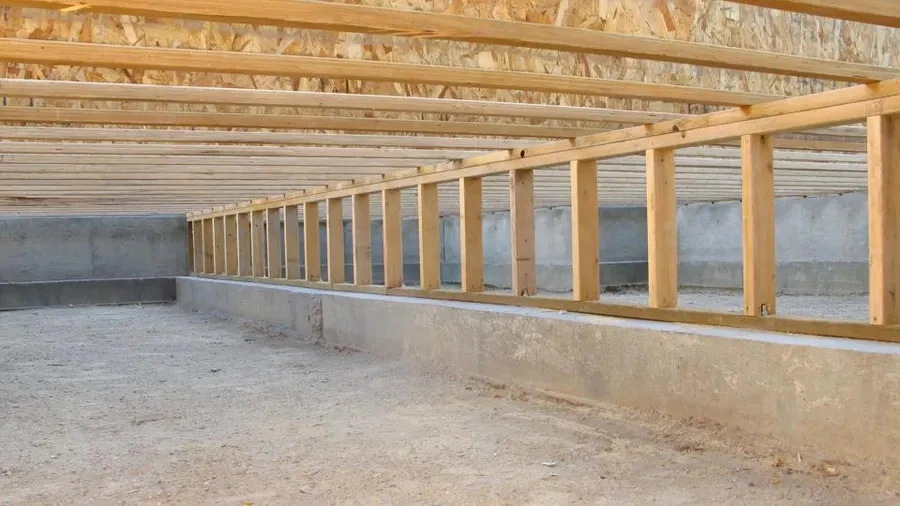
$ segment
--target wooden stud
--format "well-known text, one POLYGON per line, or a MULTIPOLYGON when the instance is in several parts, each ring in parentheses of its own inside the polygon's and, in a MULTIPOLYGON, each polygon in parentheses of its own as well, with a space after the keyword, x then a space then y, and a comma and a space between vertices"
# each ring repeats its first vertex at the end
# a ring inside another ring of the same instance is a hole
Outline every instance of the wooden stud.
POLYGON ((386 288, 393 288, 402 286, 403 282, 402 248, 401 197, 399 189, 383 190, 382 196, 383 242, 384 282, 386 288))
POLYGON ((599 220, 597 174, 597 161, 593 159, 570 161, 573 271, 573 298, 578 301, 598 300, 599 296, 599 220))
POLYGON ((224 217, 215 217, 214 222, 213 242, 214 250, 214 268, 216 274, 224 274, 226 262, 225 261, 225 222, 224 217))
POLYGON ((270 208, 266 210, 266 233, 267 255, 267 277, 272 278, 282 278, 282 250, 283 252, 281 225, 280 208, 275 208, 270 208))
POLYGON ((306 281, 315 282, 320 281, 321 277, 320 254, 319 214, 317 202, 306 202, 304 205, 304 214, 303 218, 304 228, 304 259, 305 265, 306 281))
POLYGON ((462 290, 466 292, 479 292, 484 290, 483 240, 482 233, 482 178, 460 178, 460 245, 462 290))
POLYGON ((678 286, 678 255, 676 213, 675 170, 675 150, 670 148, 648 150, 646 154, 647 172, 647 210, 649 306, 656 308, 669 308, 677 306, 678 286))
POLYGON ((187 235, 187 245, 188 265, 191 272, 196 272, 195 259, 195 236, 194 221, 186 221, 187 229, 186 227, 187 235))
POLYGON ((870 277, 869 285, 870 299, 870 323, 878 325, 888 325, 900 323, 900 227, 900 153, 900 115, 886 116, 870 116, 867 121, 869 154, 868 159, 868 210, 870 277))
POLYGON ((357 194, 352 197, 352 229, 353 251, 353 267, 354 285, 372 285, 372 262, 371 239, 371 214, 369 194, 357 194))
POLYGON ((238 242, 237 217, 235 214, 225 215, 225 274, 234 275, 238 275, 238 242))
POLYGON ((742 219, 744 315, 759 316, 776 314, 776 284, 773 149, 770 135, 744 135, 742 139, 742 219))
POLYGON ((513 293, 522 296, 536 294, 535 236, 534 197, 534 171, 530 169, 510 171, 510 202, 512 269, 512 277, 513 293))
POLYGON ((238 243, 237 247, 238 265, 238 275, 243 276, 251 276, 253 272, 252 269, 252 238, 251 213, 239 213, 237 216, 237 229, 238 243))
POLYGON ((213 242, 213 218, 208 218, 203 221, 202 243, 203 261, 203 273, 215 273, 213 251, 214 247, 213 242))
POLYGON ((418 209, 419 245, 420 287, 427 290, 440 288, 440 248, 439 227, 438 184, 419 184, 418 189, 418 209))
POLYGON ((265 238, 263 225, 265 217, 265 210, 254 210, 251 214, 251 261, 252 265, 251 274, 254 277, 264 277, 264 246, 265 238))
POLYGON ((285 266, 285 279, 300 279, 300 263, 298 206, 294 205, 284 206, 284 223, 283 227, 285 266))
POLYGON ((342 199, 327 199, 326 228, 328 280, 332 284, 345 282, 344 239, 342 199))

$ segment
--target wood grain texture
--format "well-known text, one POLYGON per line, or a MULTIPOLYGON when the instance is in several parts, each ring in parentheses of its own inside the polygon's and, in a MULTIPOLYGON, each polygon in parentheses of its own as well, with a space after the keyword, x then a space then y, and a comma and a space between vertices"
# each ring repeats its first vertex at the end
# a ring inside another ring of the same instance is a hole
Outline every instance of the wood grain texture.
POLYGON ((460 249, 462 290, 466 292, 478 292, 484 290, 484 262, 482 200, 482 178, 460 178, 459 183, 460 221, 460 249))
POLYGON ((345 282, 344 239, 342 199, 328 199, 326 202, 326 245, 327 257, 328 279, 330 283, 341 283, 345 282))
POLYGON ((300 279, 301 275, 300 268, 299 217, 298 205, 286 206, 283 209, 284 220, 283 225, 283 236, 285 263, 285 279, 300 279))
POLYGON ((383 246, 384 285, 388 288, 402 287, 403 281, 402 248, 401 197, 400 190, 393 189, 382 191, 383 246))
POLYGON ((882 116, 871 116, 868 120, 869 139, 868 204, 869 245, 870 274, 869 279, 870 307, 870 323, 880 325, 900 324, 900 247, 900 173, 900 116, 882 116))
POLYGON ((534 171, 530 169, 510 171, 510 215, 512 270, 512 285, 513 293, 522 296, 536 294, 535 225, 534 188, 534 171))
POLYGON ((306 281, 313 282, 321 281, 320 235, 319 226, 320 221, 319 216, 318 202, 305 202, 304 207, 303 219, 304 227, 304 256, 306 281))
POLYGON ((353 267, 354 285, 372 285, 372 272, 371 209, 370 196, 366 194, 357 194, 352 197, 352 227, 353 267))
POLYGON ((420 280, 420 287, 425 290, 440 288, 441 261, 440 256, 440 230, 438 188, 436 184, 419 185, 417 194, 418 202, 417 210, 418 224, 420 280))
POLYGON ((656 308, 667 308, 677 306, 678 285, 678 250, 676 217, 675 166, 675 151, 671 149, 653 149, 646 152, 647 174, 647 220, 648 242, 648 272, 649 306, 656 308))
POLYGON ((571 161, 571 202, 573 273, 573 299, 579 301, 597 300, 599 296, 599 215, 597 192, 597 161, 592 159, 571 161))
POLYGON ((749 135, 742 138, 743 185, 742 192, 742 227, 744 314, 750 316, 776 315, 775 212, 774 192, 773 155, 771 137, 764 135, 749 135))

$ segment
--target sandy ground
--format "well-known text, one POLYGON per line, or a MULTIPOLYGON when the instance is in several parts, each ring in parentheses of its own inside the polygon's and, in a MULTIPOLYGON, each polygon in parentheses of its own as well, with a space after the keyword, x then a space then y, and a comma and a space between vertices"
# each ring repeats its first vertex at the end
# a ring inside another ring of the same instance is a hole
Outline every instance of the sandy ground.
POLYGON ((654 415, 605 406, 586 406, 557 401, 515 388, 459 377, 455 378, 367 354, 299 343, 297 339, 165 306, 129 306, 0 312, 0 504, 187 504, 234 505, 311 504, 522 504, 545 505, 584 504, 806 504, 827 505, 898 504, 896 482, 845 463, 827 462, 772 448, 771 443, 738 435, 708 424, 677 422, 654 415))

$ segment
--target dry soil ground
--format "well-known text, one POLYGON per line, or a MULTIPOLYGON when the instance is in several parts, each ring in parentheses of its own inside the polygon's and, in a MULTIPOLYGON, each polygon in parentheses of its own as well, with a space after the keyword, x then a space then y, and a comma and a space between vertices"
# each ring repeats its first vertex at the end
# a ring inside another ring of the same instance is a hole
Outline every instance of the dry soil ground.
POLYGON ((611 407, 568 404, 509 387, 436 373, 366 354, 300 343, 297 339, 163 305, 0 312, 0 505, 27 504, 257 504, 547 504, 761 504, 898 504, 894 478, 840 463, 826 463, 809 456, 771 450, 768 442, 736 435, 713 426, 685 423, 611 407))

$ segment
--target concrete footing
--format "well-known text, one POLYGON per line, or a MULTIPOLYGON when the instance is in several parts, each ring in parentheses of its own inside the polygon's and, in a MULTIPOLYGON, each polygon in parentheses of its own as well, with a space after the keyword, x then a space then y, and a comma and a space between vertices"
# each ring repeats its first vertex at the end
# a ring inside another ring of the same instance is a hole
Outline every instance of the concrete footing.
POLYGON ((292 328, 303 338, 367 350, 380 355, 408 359, 460 373, 477 375, 560 394, 639 408, 649 408, 678 417, 696 417, 755 433, 777 437, 792 445, 812 447, 835 458, 900 466, 900 345, 610 318, 532 309, 304 289, 293 287, 185 277, 177 278, 178 303, 187 308, 231 314, 262 323, 292 328))
POLYGON ((152 278, 87 279, 79 280, 0 283, 0 310, 5 310, 74 305, 148 303, 174 302, 176 293, 175 277, 157 277, 152 278))

